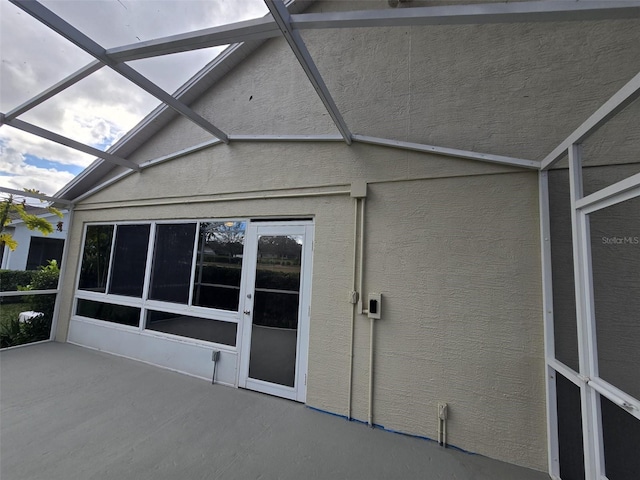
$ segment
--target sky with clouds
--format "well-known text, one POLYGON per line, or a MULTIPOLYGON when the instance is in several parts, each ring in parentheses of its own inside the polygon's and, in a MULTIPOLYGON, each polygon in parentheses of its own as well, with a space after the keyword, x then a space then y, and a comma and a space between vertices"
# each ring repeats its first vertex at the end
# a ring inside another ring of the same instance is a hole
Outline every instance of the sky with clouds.
MULTIPOLYGON (((105 48, 109 48, 263 16, 268 11, 262 0, 40 0, 44 5, 105 48)), ((104 151, 135 125, 160 102, 105 66, 71 87, 24 114, 20 119, 104 151)), ((6 0, 0 0, 0 112, 8 112, 92 61, 92 57, 52 31, 6 0)), ((0 186, 17 189, 34 188, 52 196, 93 161, 94 157, 4 125, 0 129, 0 186)), ((165 90, 171 93, 224 49, 215 47, 202 50, 129 62, 132 67, 165 90)))

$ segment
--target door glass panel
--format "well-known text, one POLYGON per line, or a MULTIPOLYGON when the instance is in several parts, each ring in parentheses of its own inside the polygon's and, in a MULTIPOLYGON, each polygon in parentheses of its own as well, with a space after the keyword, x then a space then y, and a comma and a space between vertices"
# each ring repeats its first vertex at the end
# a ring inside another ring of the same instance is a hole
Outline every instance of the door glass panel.
POLYGON ((249 377, 268 382, 293 387, 295 382, 295 373, 300 287, 301 259, 303 235, 283 235, 279 236, 258 236, 258 247, 249 369, 249 377))

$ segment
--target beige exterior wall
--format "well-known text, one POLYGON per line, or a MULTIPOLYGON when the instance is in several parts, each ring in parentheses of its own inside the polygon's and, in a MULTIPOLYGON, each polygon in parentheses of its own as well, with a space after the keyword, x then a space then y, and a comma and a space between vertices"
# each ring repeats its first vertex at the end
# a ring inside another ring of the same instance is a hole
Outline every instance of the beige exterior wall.
MULTIPOLYGON (((436 438, 436 403, 444 401, 450 404, 449 440, 454 446, 507 461, 544 470, 546 463, 542 339, 536 173, 479 163, 421 155, 377 147, 336 144, 267 144, 220 146, 133 175, 79 205, 74 218, 71 255, 65 283, 74 284, 84 222, 162 219, 283 216, 314 217, 315 237, 309 354, 308 405, 346 416, 348 401, 350 311, 348 295, 352 288, 354 201, 348 194, 304 197, 306 193, 349 191, 351 181, 362 178, 369 182, 365 237, 365 292, 380 292, 384 295, 383 319, 376 324, 373 422, 394 430, 436 438), (243 189, 266 199, 232 201, 243 189), (303 196, 291 199, 267 197, 293 194, 303 196)), ((354 362, 353 417, 364 420, 368 419, 369 321, 361 315, 356 320, 354 362)), ((72 298, 67 288, 57 338, 65 339, 72 298)))
MULTIPOLYGON (((347 194, 304 196, 349 189, 351 182, 362 179, 369 183, 365 236, 365 291, 384 294, 383 319, 375 324, 373 422, 391 429, 435 439, 437 402, 450 403, 449 443, 490 457, 542 470, 547 469, 537 173, 520 169, 358 144, 328 143, 233 143, 214 147, 131 175, 78 205, 68 243, 71 248, 56 339, 66 339, 84 223, 102 221, 197 218, 313 217, 316 223, 309 356, 308 405, 343 415, 347 414, 349 364, 350 304, 354 202, 347 194)), ((636 20, 606 22, 311 31, 302 33, 349 127, 355 133, 533 159, 541 159, 636 72, 640 59, 636 20)), ((320 134, 338 133, 283 39, 270 40, 192 106, 228 134, 320 134)), ((181 117, 165 128, 131 157, 135 161, 150 160, 211 138, 181 117)), ((354 341, 353 416, 367 419, 369 321, 357 316, 354 341)), ((330 8, 321 1, 315 9, 330 8)))

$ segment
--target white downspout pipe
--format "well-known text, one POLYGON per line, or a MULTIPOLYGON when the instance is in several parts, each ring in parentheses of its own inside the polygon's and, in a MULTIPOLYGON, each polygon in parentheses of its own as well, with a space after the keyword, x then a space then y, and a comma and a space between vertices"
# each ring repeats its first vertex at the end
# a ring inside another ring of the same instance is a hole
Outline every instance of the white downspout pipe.
POLYGON ((351 302, 352 302, 350 325, 350 345, 349 349, 350 353, 349 364, 349 379, 348 383, 349 387, 348 392, 348 408, 347 417, 350 421, 352 417, 352 400, 353 378, 354 344, 355 322, 357 304, 358 286, 358 259, 357 255, 358 245, 358 226, 359 198, 355 198, 354 201, 355 208, 354 212, 353 255, 352 288, 353 286, 351 302))
POLYGON ((374 337, 374 324, 375 320, 372 318, 370 318, 370 331, 369 354, 369 380, 368 403, 368 424, 370 427, 374 427, 373 420, 373 373, 374 357, 373 353, 374 337))

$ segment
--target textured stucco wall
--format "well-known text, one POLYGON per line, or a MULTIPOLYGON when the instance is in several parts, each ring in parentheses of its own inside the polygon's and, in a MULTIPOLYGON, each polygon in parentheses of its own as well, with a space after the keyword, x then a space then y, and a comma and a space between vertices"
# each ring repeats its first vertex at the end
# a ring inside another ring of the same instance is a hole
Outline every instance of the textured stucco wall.
MULTIPOLYGON (((338 107, 353 133, 533 159, 542 159, 603 103, 637 73, 640 63, 639 20, 504 24, 486 25, 305 30, 301 34, 338 107)), ((266 43, 191 107, 229 134, 321 134, 338 132, 285 41, 277 37, 266 43)), ((189 122, 179 117, 174 126, 159 133, 152 143, 139 149, 135 157, 148 160, 209 138, 201 129, 186 126, 189 122)), ((627 145, 638 141, 638 131, 631 128, 622 131, 616 126, 607 129, 597 150, 606 151, 613 145, 627 145)), ((344 8, 387 7, 384 2, 317 2, 310 11, 344 8)), ((636 150, 621 147, 615 163, 623 161, 636 150)), ((606 157, 594 162, 611 162, 606 157)))
MULTIPOLYGON (((449 442, 462 448, 517 464, 545 470, 546 464, 537 174, 513 168, 364 145, 336 143, 230 143, 205 150, 135 174, 85 200, 78 208, 71 238, 71 256, 64 284, 74 285, 83 223, 90 221, 281 216, 313 216, 316 225, 309 358, 308 404, 340 414, 347 413, 352 234, 354 201, 347 196, 221 201, 219 195, 293 193, 347 187, 353 180, 369 181, 365 237, 365 291, 384 294, 383 319, 376 324, 373 421, 385 427, 432 438, 436 436, 436 404, 450 403, 449 442)), ((541 159, 636 72, 640 59, 636 20, 606 22, 305 31, 303 36, 343 116, 354 133, 534 159, 541 159)), ((338 133, 283 39, 270 40, 191 106, 229 134, 319 134, 338 133)), ((210 138, 198 128, 179 117, 131 156, 134 161, 150 160, 210 138)), ((355 329, 353 415, 366 420, 369 322, 358 316, 355 329)), ((637 150, 626 146, 638 140, 638 132, 613 128, 592 144, 596 163, 611 163, 610 146, 618 141, 616 163, 629 161, 637 150)), ((68 288, 63 299, 57 339, 65 339, 72 298, 68 288)), ((313 10, 371 7, 370 2, 318 2, 313 10)))
MULTIPOLYGON (((132 176, 86 200, 76 211, 72 238, 79 243, 83 222, 92 221, 283 216, 314 216, 315 242, 309 357, 308 404, 340 414, 347 414, 350 318, 351 306, 347 301, 352 282, 353 200, 348 195, 218 202, 220 196, 244 190, 266 195, 346 189, 355 178, 369 180, 365 238, 365 292, 378 291, 384 294, 384 319, 377 324, 375 352, 374 422, 386 427, 432 438, 436 436, 436 404, 440 401, 450 402, 449 442, 462 448, 521 465, 543 469, 545 464, 543 370, 537 206, 537 174, 509 168, 367 146, 278 144, 221 145, 132 176)), ((367 420, 368 320, 356 318, 353 405, 353 417, 367 420)), ((75 281, 80 244, 74 243, 65 282, 75 281)), ((61 319, 70 318, 71 296, 64 297, 61 319)), ((58 327, 58 339, 65 338, 67 324, 62 319, 58 327)))

